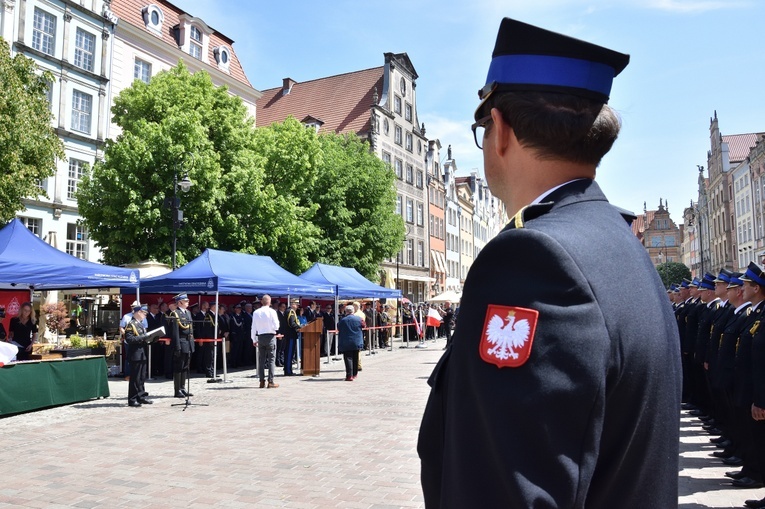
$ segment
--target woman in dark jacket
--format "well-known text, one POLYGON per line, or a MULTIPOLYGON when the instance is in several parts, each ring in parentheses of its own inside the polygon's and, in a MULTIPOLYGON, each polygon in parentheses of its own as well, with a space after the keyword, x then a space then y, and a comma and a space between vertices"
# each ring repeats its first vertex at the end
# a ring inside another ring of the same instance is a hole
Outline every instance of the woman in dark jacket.
POLYGON ((344 310, 345 316, 338 322, 338 333, 339 337, 338 342, 339 351, 343 354, 346 370, 346 381, 352 381, 356 378, 358 371, 359 352, 363 347, 363 334, 362 329, 364 325, 362 319, 355 315, 353 306, 346 306, 344 310))

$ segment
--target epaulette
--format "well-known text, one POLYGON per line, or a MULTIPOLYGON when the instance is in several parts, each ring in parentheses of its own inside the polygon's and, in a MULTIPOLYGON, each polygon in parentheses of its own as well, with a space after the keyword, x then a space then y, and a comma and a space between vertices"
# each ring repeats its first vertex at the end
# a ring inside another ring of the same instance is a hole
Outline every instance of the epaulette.
POLYGON ((539 217, 550 211, 554 204, 553 201, 526 206, 520 209, 511 220, 509 224, 511 228, 519 229, 524 228, 524 223, 539 217))
POLYGON ((614 205, 612 205, 620 214, 630 227, 637 218, 637 216, 631 211, 619 207, 614 205))

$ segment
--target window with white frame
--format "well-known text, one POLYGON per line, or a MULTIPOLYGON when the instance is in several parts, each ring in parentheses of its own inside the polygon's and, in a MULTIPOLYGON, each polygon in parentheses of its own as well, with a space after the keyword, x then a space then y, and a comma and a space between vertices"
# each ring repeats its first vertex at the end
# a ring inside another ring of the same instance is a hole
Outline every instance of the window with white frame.
POLYGON ((406 182, 411 184, 414 180, 414 174, 413 167, 411 164, 407 164, 406 167, 406 182))
POLYGON ((67 254, 83 259, 87 259, 87 239, 85 227, 74 222, 67 225, 67 235, 66 250, 67 254))
POLYGON ((391 164, 391 155, 389 152, 383 151, 382 152, 381 157, 382 161, 390 166, 391 164))
POLYGON ((401 195, 397 195, 396 206, 396 213, 397 215, 401 215, 402 213, 402 199, 401 195))
POLYGON ((164 18, 163 12, 156 4, 150 4, 142 9, 142 16, 146 27, 156 35, 161 35, 161 31, 164 18))
POLYGON ((73 90, 72 107, 71 129, 76 131, 90 134, 91 126, 92 96, 78 90, 73 90))
POLYGON ((405 120, 406 120, 410 122, 412 121, 412 107, 409 103, 405 103, 405 116, 404 114, 405 120))
POLYGON ((419 170, 418 169, 416 176, 416 186, 419 188, 423 188, 423 172, 419 170))
POLYGON ((423 241, 419 241, 418 243, 417 250, 417 256, 418 266, 423 267, 425 266, 424 255, 424 245, 423 241))
POLYGON ((401 179, 403 175, 403 163, 401 159, 396 158, 394 162, 394 167, 396 175, 399 179, 401 179))
POLYGON ((94 70, 94 58, 96 42, 96 36, 78 27, 76 31, 75 44, 74 65, 88 71, 93 72, 94 70))
POLYGON ((55 49, 56 17, 49 13, 38 8, 34 8, 34 12, 32 42, 32 48, 48 55, 54 55, 55 49))
POLYGON ((406 150, 410 151, 411 153, 413 150, 413 137, 412 133, 408 132, 406 134, 406 141, 405 146, 406 150))
POLYGON ((70 199, 76 199, 76 194, 79 183, 84 174, 86 162, 84 161, 73 159, 69 159, 69 170, 67 188, 67 197, 70 199))
POLYGON ((410 223, 414 223, 414 212, 413 208, 414 208, 413 200, 408 198, 406 200, 406 221, 410 223))
POLYGON ((407 243, 408 249, 408 257, 407 255, 408 264, 413 265, 414 265, 414 241, 413 239, 409 239, 407 243))
POLYGON ((151 78, 151 73, 152 67, 151 63, 143 60, 136 57, 134 63, 134 79, 138 79, 148 84, 151 78))
POLYGON ((228 48, 224 46, 219 46, 214 48, 213 52, 214 56, 219 68, 226 72, 230 71, 229 70, 230 58, 230 52, 228 48))
POLYGON ((401 115, 402 111, 402 103, 401 99, 398 95, 394 95, 394 112, 400 115, 401 115))
POLYGON ((417 203, 417 225, 419 226, 423 226, 424 224, 424 208, 422 203, 417 203))
POLYGON ((201 30, 195 26, 191 26, 190 29, 189 52, 191 56, 199 60, 202 60, 202 49, 203 47, 202 42, 203 42, 201 30))
POLYGON ((402 145, 403 143, 403 132, 401 126, 397 125, 395 125, 394 132, 394 142, 398 145, 402 145))
POLYGON ((42 220, 39 218, 23 217, 19 217, 19 219, 25 227, 29 229, 31 232, 39 237, 41 236, 41 229, 42 220))

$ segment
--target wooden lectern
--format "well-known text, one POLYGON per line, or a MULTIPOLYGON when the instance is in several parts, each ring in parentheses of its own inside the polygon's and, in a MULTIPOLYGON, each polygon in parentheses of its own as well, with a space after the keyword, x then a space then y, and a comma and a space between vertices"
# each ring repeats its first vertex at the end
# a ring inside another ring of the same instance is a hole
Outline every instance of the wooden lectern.
POLYGON ((307 324, 299 330, 302 334, 303 352, 302 350, 303 375, 319 376, 320 372, 320 346, 323 329, 323 318, 320 317, 315 320, 307 324))

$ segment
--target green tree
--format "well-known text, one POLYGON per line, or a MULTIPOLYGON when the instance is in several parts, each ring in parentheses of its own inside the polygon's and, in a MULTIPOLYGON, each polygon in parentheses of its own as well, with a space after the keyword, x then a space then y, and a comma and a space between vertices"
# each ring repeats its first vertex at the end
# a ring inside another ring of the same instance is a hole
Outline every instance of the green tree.
POLYGON ((11 58, 8 44, 0 37, 0 132, 0 206, 0 221, 5 222, 14 217, 17 212, 24 209, 22 199, 46 195, 38 184, 55 173, 56 160, 64 158, 63 145, 51 126, 52 116, 47 98, 47 90, 54 78, 48 71, 39 75, 34 61, 19 54, 11 58))
POLYGON ((231 96, 225 88, 216 88, 204 71, 191 75, 183 64, 155 76, 149 84, 136 80, 131 87, 122 91, 112 107, 115 121, 123 130, 116 140, 107 142, 104 161, 96 164, 91 175, 81 181, 78 192, 79 209, 93 239, 100 245, 106 263, 119 264, 152 258, 166 263, 171 259, 172 213, 164 204, 173 194, 173 176, 187 174, 194 184, 188 194, 179 193, 186 226, 178 231, 177 262, 182 265, 208 247, 270 256, 289 272, 300 273, 319 261, 354 267, 367 276, 374 277, 380 260, 394 255, 403 237, 402 219, 395 214, 395 190, 392 170, 369 152, 369 147, 355 136, 318 135, 293 118, 256 130, 240 99, 231 96))
POLYGON ((240 194, 255 168, 253 150, 253 122, 240 98, 231 96, 224 87, 215 87, 206 71, 191 74, 182 62, 168 71, 159 73, 147 84, 138 80, 119 94, 112 109, 115 123, 123 130, 116 140, 107 141, 104 161, 95 165, 91 175, 84 178, 78 189, 79 210, 92 237, 100 245, 105 263, 122 264, 151 258, 164 262, 171 261, 172 211, 166 207, 166 198, 172 198, 174 175, 181 179, 186 173, 194 184, 188 195, 178 191, 186 225, 177 232, 177 263, 182 264, 197 256, 207 247, 228 249, 220 245, 226 231, 237 224, 226 217, 223 205, 230 194, 240 194))
POLYGON ((666 289, 673 283, 680 283, 684 278, 691 279, 691 271, 686 265, 676 262, 667 262, 657 266, 656 268, 666 289))
POLYGON ((362 141, 354 134, 342 136, 330 134, 320 137, 324 154, 323 171, 319 172, 316 186, 310 189, 312 202, 319 205, 316 223, 322 230, 325 241, 319 247, 317 259, 327 263, 355 268, 362 274, 375 282, 378 278, 379 263, 384 259, 394 256, 400 249, 404 236, 403 218, 395 213, 396 199, 395 175, 391 168, 370 152, 368 143, 362 141))

